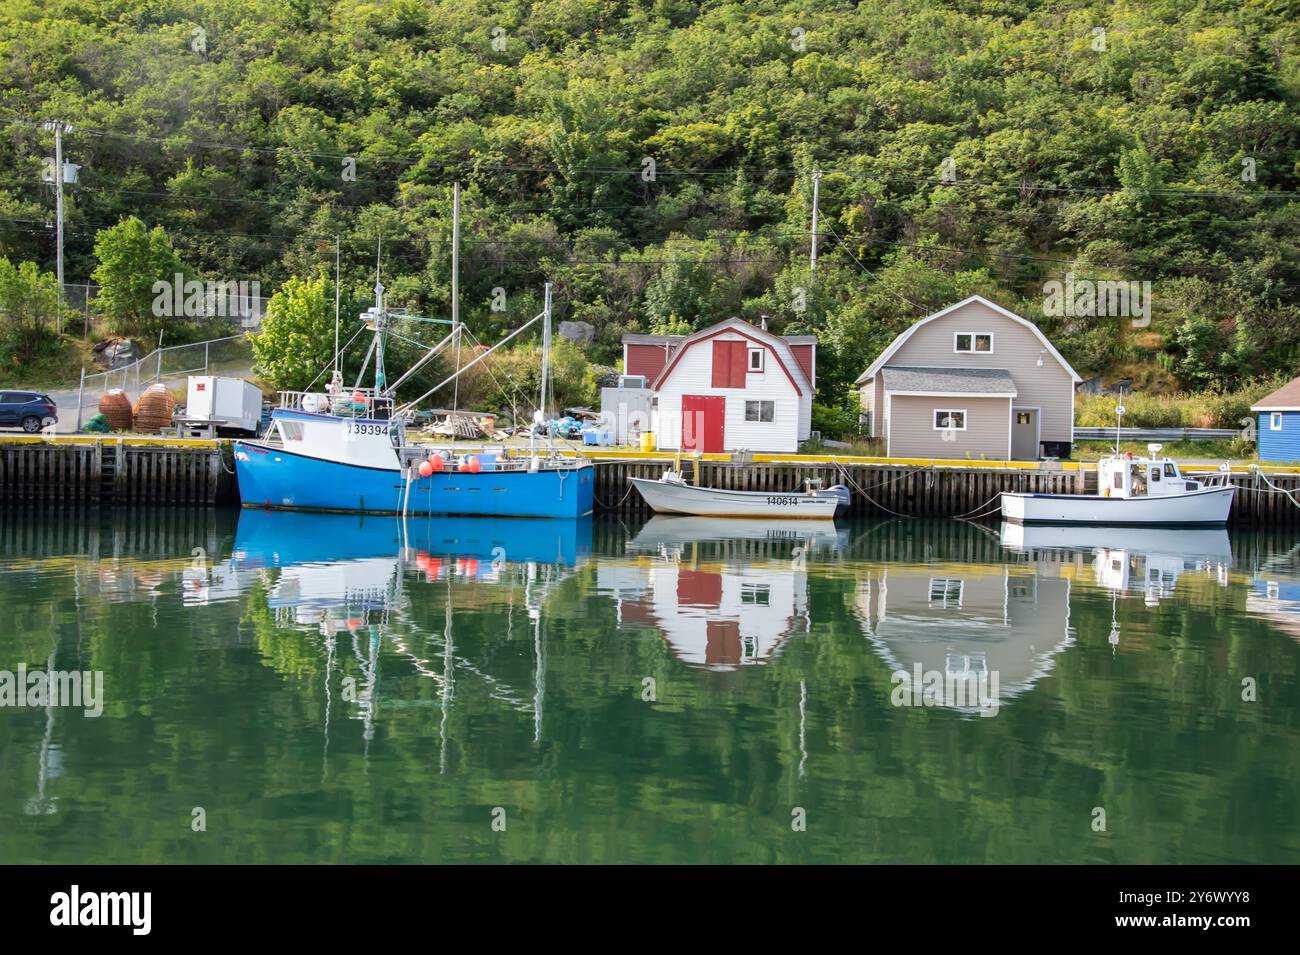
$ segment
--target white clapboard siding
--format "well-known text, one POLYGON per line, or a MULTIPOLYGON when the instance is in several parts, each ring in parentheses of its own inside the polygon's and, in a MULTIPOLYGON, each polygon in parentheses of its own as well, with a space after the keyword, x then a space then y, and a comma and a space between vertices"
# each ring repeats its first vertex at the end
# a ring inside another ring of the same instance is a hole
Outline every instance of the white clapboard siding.
POLYGON ((765 371, 747 374, 745 388, 713 388, 712 383, 712 341, 748 341, 742 335, 725 334, 703 341, 686 350, 658 391, 658 446, 672 451, 680 447, 682 395, 722 396, 726 399, 724 445, 725 450, 745 449, 757 451, 792 452, 809 433, 811 417, 811 395, 806 391, 801 397, 771 351, 765 352, 765 371), (745 422, 745 401, 770 400, 774 402, 774 420, 770 422, 745 422))

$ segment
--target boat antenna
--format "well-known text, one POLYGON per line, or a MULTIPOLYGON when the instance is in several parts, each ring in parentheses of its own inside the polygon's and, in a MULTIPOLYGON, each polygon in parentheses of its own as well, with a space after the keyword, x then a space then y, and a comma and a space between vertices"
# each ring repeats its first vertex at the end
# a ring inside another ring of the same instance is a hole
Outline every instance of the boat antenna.
POLYGON ((1123 389, 1121 385, 1119 393, 1119 398, 1115 410, 1117 417, 1117 424, 1115 450, 1116 457, 1120 456, 1120 449, 1122 418, 1126 412, 1123 402, 1123 389))

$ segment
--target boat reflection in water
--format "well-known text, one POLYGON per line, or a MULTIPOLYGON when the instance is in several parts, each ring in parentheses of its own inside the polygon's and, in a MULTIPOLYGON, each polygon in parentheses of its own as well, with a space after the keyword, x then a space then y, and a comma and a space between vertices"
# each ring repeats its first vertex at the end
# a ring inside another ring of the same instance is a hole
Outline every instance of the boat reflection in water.
POLYGON ((386 647, 405 659, 415 672, 436 682, 438 699, 424 701, 441 706, 442 770, 447 766, 447 716, 453 703, 458 675, 487 683, 492 698, 533 716, 537 737, 541 733, 545 629, 542 607, 553 586, 576 569, 590 554, 592 531, 591 518, 574 520, 447 517, 402 520, 391 516, 242 510, 230 561, 212 572, 213 587, 245 588, 253 578, 261 581, 278 625, 316 630, 326 639, 326 737, 328 741, 329 674, 344 670, 335 653, 349 645, 362 678, 355 697, 367 744, 373 737, 377 711, 381 649, 386 647), (451 585, 485 581, 506 592, 518 588, 534 646, 533 686, 523 689, 511 685, 456 649, 454 614, 458 593, 470 594, 451 585), (412 576, 422 585, 445 580, 442 612, 432 619, 413 610, 406 584, 412 576))
POLYGON ((1119 595, 1141 595, 1147 604, 1153 606, 1172 595, 1180 577, 1190 573, 1213 578, 1220 586, 1226 587, 1233 560, 1229 538, 1225 528, 1060 527, 1048 526, 1027 526, 1003 523, 1002 542, 1010 550, 1031 555, 1090 555, 1096 584, 1119 595))
POLYGON ((1090 561, 1096 585, 1111 592, 1111 622, 1108 642, 1117 653, 1120 642, 1119 597, 1141 596, 1147 608, 1173 596, 1180 578, 1190 575, 1209 579, 1222 588, 1228 588, 1233 559, 1229 537, 1225 528, 1062 527, 1027 526, 1003 523, 1002 540, 1005 547, 1031 557, 1038 565, 1090 561))
POLYGON ((753 519, 717 520, 690 516, 657 516, 650 519, 627 545, 628 558, 601 561, 596 568, 597 589, 615 598, 620 627, 657 629, 677 659, 690 665, 726 670, 772 661, 789 637, 809 631, 807 558, 834 552, 845 544, 847 532, 824 520, 767 522, 753 519))

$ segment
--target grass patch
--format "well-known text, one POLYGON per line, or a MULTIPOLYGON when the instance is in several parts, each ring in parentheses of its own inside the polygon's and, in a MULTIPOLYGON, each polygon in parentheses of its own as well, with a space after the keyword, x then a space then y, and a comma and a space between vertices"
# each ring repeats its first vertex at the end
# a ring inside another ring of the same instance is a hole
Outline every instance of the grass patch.
POLYGON ((0 388, 24 389, 38 391, 48 391, 77 387, 82 367, 93 368, 89 349, 83 344, 82 339, 64 335, 60 339, 57 346, 30 362, 20 362, 14 355, 0 353, 0 388))
MULTIPOLYGON (((1254 444, 1236 440, 1162 441, 1162 455, 1178 460, 1228 461, 1235 463, 1254 463, 1256 459, 1254 444)), ((1079 462, 1094 462, 1114 453, 1114 441, 1077 441, 1072 459, 1079 462)), ((1136 457, 1147 456, 1147 442, 1121 441, 1120 452, 1130 452, 1136 457)))
POLYGON ((1252 418, 1251 406, 1290 380, 1281 376, 1251 384, 1231 393, 1166 394, 1135 392, 1118 397, 1114 395, 1076 396, 1076 427, 1114 427, 1116 423, 1115 407, 1121 401, 1126 410, 1123 421, 1125 427, 1150 428, 1241 428, 1243 419, 1252 418))

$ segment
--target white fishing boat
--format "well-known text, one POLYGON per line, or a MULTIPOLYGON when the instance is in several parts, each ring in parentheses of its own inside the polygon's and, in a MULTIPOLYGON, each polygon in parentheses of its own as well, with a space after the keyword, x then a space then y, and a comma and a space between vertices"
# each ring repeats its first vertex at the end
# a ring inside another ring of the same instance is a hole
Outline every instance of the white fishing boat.
POLYGON ((1081 495, 1004 492, 1001 496, 1002 517, 1008 522, 1022 524, 1122 525, 1181 527, 1226 525, 1235 494, 1235 487, 1226 481, 1226 472, 1198 480, 1186 478, 1172 459, 1159 456, 1161 445, 1148 445, 1150 457, 1136 458, 1129 454, 1109 456, 1098 462, 1098 492, 1094 495, 1081 495))
POLYGON ((742 491, 694 486, 686 483, 678 471, 667 471, 661 479, 630 478, 632 482, 650 507, 658 514, 683 514, 708 517, 831 520, 846 511, 850 501, 849 488, 840 485, 824 489, 819 481, 807 481, 803 489, 788 492, 742 491))

